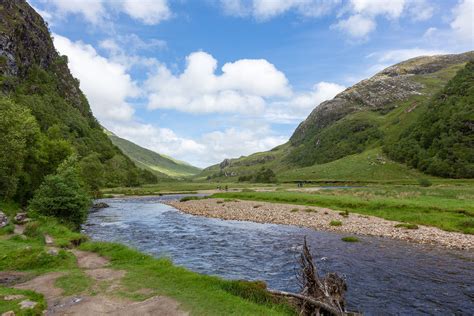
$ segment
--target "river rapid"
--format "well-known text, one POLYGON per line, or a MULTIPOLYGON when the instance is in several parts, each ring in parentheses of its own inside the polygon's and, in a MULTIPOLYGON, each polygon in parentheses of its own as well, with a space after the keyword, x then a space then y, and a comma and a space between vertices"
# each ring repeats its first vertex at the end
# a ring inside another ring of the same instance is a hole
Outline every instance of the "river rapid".
POLYGON ((90 214, 83 230, 94 240, 119 242, 158 257, 165 256, 171 258, 173 262, 196 272, 218 276, 229 279, 265 280, 270 288, 282 290, 298 291, 295 272, 298 267, 297 258, 305 235, 311 248, 320 273, 337 272, 345 277, 348 285, 347 300, 349 309, 362 312, 366 315, 474 315, 474 253, 406 243, 389 239, 359 236, 360 243, 347 243, 340 240, 343 235, 292 226, 215 219, 188 215, 162 203, 167 200, 182 198, 178 195, 101 200, 111 207, 90 214))

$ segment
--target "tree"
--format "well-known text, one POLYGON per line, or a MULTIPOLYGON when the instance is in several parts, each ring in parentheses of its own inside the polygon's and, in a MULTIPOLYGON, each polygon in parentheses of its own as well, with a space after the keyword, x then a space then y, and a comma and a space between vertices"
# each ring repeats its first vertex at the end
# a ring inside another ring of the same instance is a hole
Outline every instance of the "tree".
POLYGON ((91 201, 81 180, 77 165, 77 156, 73 155, 64 161, 58 168, 55 174, 46 176, 44 181, 36 192, 29 206, 32 211, 45 216, 52 216, 57 218, 64 222, 71 224, 76 228, 79 228, 86 218, 88 209, 91 201))
POLYGON ((37 141, 40 133, 38 125, 35 119, 27 108, 21 106, 5 98, 0 98, 0 137, 1 141, 0 152, 0 197, 7 199, 11 198, 16 193, 19 178, 24 166, 25 159, 29 149, 33 147, 37 141))
POLYGON ((102 164, 97 153, 92 153, 86 157, 81 160, 79 164, 79 168, 83 179, 88 187, 91 194, 96 198, 99 194, 99 189, 103 186, 104 180, 103 181, 104 173, 104 169, 102 164))

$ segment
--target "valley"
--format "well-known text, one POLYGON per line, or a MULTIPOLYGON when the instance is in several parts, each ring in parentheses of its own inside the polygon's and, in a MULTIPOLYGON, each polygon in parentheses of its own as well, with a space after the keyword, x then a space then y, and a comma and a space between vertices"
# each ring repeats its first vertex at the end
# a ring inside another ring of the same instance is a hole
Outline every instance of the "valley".
MULTIPOLYGON (((233 4, 242 10, 234 17, 228 12, 199 15, 214 4, 120 1, 73 2, 21 0, 0 0, 0 315, 332 315, 473 315, 474 277, 474 54, 471 46, 454 46, 448 50, 395 50, 396 55, 360 49, 370 42, 369 36, 333 49, 347 53, 348 47, 356 52, 349 66, 347 56, 330 53, 300 64, 299 54, 320 54, 324 49, 292 49, 293 44, 308 35, 288 36, 324 11, 306 11, 313 2, 295 2, 263 16, 252 16, 251 31, 227 32, 224 27, 243 25, 250 14, 239 1, 233 4), (252 33, 252 48, 236 47, 235 42, 209 35, 211 30, 228 34, 252 33), (292 9, 278 31, 267 29, 270 18, 292 9), (216 58, 206 52, 216 41, 215 52, 233 60, 220 66, 216 58), (303 88, 310 73, 321 80, 310 91, 303 88), (350 71, 354 67, 372 60, 373 66, 357 74, 350 71), (270 35, 282 33, 282 42, 264 44, 270 35), (301 14, 308 20, 285 23, 301 14), (261 57, 269 55, 280 62, 274 64, 261 57), (157 14, 157 9, 184 10, 157 14), (167 29, 159 23, 181 23, 167 29), (204 24, 190 29, 197 19, 204 24), (203 20, 218 24, 205 26, 203 20)), ((374 11, 363 13, 361 7, 356 15, 328 26, 327 32, 344 29, 351 20, 364 19, 369 32, 376 27, 374 11)), ((339 9, 341 16, 352 10, 349 3, 339 9)), ((370 2, 375 11, 379 2, 370 2)))

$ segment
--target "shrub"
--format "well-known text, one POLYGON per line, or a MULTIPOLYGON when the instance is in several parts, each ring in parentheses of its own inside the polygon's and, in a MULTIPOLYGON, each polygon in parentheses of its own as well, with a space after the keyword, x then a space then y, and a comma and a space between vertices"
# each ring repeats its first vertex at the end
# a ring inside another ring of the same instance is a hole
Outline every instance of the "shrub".
POLYGON ((430 180, 426 179, 422 178, 424 179, 418 179, 418 182, 420 186, 425 187, 430 187, 432 184, 430 180))
POLYGON ((359 242, 359 239, 357 237, 349 236, 347 237, 345 237, 341 238, 342 241, 347 242, 359 242))
POLYGON ((332 226, 342 226, 342 222, 340 221, 334 220, 330 222, 329 225, 332 226))
POLYGON ((338 214, 344 217, 348 217, 349 216, 349 212, 347 210, 345 211, 341 212, 338 214))
POLYGON ((200 200, 208 197, 191 196, 186 196, 182 198, 181 197, 180 202, 183 202, 195 200, 200 200))
POLYGON ((91 202, 86 190, 81 182, 77 168, 77 160, 76 156, 72 156, 67 159, 58 167, 57 172, 53 175, 48 175, 35 194, 30 203, 30 209, 39 214, 47 216, 52 216, 57 218, 61 221, 72 224, 77 230, 87 217, 87 212, 91 202))

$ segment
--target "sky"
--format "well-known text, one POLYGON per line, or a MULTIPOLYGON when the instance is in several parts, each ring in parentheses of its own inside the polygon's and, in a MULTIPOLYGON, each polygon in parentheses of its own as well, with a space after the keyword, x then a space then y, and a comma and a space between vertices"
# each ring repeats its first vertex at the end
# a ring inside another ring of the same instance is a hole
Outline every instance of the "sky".
POLYGON ((152 0, 27 0, 48 23, 58 52, 68 56, 69 66, 88 99, 94 114, 103 126, 117 135, 144 147, 203 168, 227 158, 236 157, 270 149, 286 142, 300 122, 317 106, 357 82, 373 75, 388 66, 415 56, 465 52, 474 49, 474 0, 152 0))

